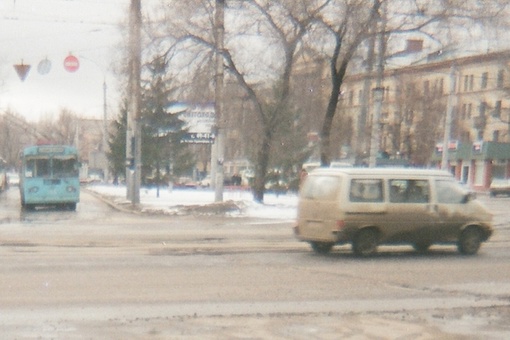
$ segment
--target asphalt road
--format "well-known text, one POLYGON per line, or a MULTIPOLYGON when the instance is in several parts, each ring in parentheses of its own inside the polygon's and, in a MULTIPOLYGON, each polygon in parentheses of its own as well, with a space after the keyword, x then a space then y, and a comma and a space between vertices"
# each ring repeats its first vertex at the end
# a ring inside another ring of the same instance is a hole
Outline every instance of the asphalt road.
POLYGON ((436 246, 427 254, 418 254, 409 247, 381 247, 378 255, 367 260, 353 257, 349 246, 338 247, 326 257, 313 254, 307 244, 296 241, 291 233, 292 222, 209 216, 190 216, 172 217, 131 214, 117 211, 85 192, 76 212, 48 209, 25 213, 20 212, 18 192, 13 188, 0 195, 0 333, 4 339, 205 339, 341 339, 404 339, 500 339, 510 336, 510 199, 481 197, 495 214, 496 234, 483 246, 477 256, 467 257, 459 255, 454 246, 436 246))

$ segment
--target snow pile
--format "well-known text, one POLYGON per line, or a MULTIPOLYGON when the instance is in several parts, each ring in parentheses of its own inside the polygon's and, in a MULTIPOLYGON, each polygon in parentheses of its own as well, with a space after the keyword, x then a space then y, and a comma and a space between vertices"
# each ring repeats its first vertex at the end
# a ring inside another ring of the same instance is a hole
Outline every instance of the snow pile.
MULTIPOLYGON (((297 195, 292 193, 280 195, 266 193, 264 197, 264 204, 254 202, 252 192, 245 190, 225 190, 223 194, 223 202, 215 203, 215 194, 213 190, 205 189, 177 189, 159 188, 159 197, 157 188, 141 188, 140 193, 140 210, 144 212, 154 212, 172 215, 197 214, 204 215, 215 215, 220 214, 230 216, 291 220, 296 219, 297 195)), ((126 187, 110 185, 91 185, 86 189, 102 196, 119 205, 131 205, 126 198, 126 187)))

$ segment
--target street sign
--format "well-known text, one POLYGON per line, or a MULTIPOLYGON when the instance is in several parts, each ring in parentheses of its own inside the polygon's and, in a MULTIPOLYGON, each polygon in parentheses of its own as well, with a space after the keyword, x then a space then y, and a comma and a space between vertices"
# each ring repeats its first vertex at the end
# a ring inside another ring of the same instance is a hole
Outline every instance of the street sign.
POLYGON ((189 105, 187 110, 179 115, 180 119, 185 122, 185 127, 187 131, 181 142, 186 143, 214 143, 215 138, 214 127, 216 120, 215 108, 213 104, 206 104, 202 105, 197 104, 193 105, 189 105))
POLYGON ((51 69, 51 63, 47 58, 39 62, 38 66, 38 70, 39 74, 44 75, 48 74, 51 69))
POLYGON ((23 64, 23 61, 21 64, 17 64, 13 65, 21 81, 24 81, 26 78, 31 67, 30 65, 23 64))
POLYGON ((214 143, 216 136, 214 129, 216 120, 216 116, 214 104, 172 103, 167 109, 169 114, 177 114, 184 123, 184 128, 187 132, 181 140, 181 143, 206 144, 214 143))
POLYGON ((75 72, 78 70, 79 66, 79 62, 78 58, 70 54, 70 55, 65 58, 64 63, 64 67, 66 71, 71 72, 75 72))

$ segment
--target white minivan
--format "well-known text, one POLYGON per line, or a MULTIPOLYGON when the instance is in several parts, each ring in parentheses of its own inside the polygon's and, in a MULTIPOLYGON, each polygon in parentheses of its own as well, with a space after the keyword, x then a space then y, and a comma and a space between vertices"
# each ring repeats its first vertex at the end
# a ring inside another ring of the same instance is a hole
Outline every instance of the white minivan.
POLYGON ((412 244, 416 250, 424 252, 433 244, 457 244, 460 253, 469 255, 476 254, 482 242, 486 241, 492 233, 492 216, 474 194, 467 191, 448 172, 437 170, 398 168, 321 168, 313 171, 306 177, 300 191, 297 222, 294 231, 298 239, 309 242, 316 253, 328 253, 335 244, 351 243, 354 254, 361 256, 367 256, 375 253, 379 244, 412 244))

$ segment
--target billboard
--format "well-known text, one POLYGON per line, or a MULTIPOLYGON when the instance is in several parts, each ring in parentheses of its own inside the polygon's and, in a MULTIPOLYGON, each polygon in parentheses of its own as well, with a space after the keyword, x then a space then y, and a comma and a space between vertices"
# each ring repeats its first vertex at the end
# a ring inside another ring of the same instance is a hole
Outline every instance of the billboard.
POLYGON ((178 103, 173 103, 168 108, 168 113, 173 114, 178 114, 180 120, 184 121, 184 128, 187 132, 181 140, 182 143, 214 143, 215 137, 214 127, 216 122, 216 117, 214 104, 210 103, 206 104, 178 103))

